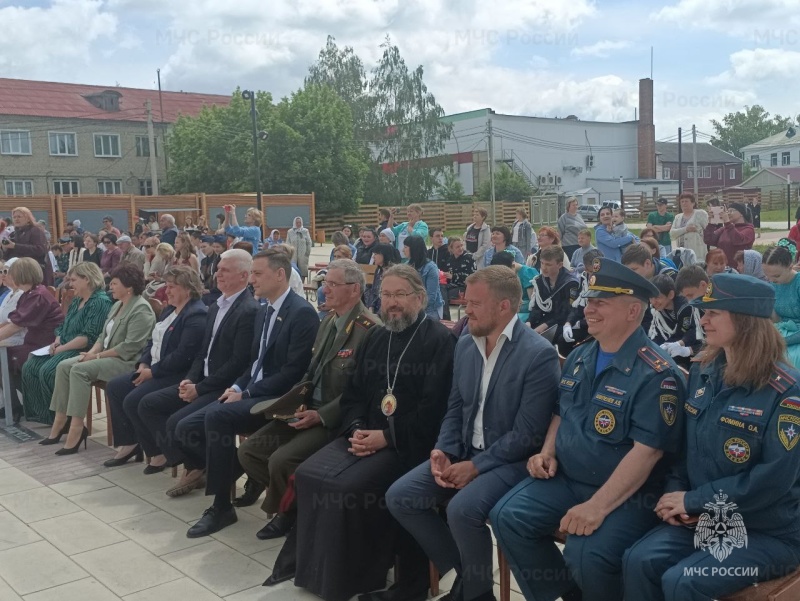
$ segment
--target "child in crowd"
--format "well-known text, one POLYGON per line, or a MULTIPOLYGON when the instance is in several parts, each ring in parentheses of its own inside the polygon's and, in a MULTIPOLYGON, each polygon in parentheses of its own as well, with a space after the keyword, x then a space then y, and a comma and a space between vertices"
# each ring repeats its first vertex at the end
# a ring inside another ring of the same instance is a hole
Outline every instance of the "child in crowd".
POLYGON ((705 261, 705 269, 709 277, 718 274, 731 272, 731 270, 728 266, 726 256, 723 250, 716 248, 711 250, 706 254, 705 261))
POLYGON ((695 334, 696 325, 691 307, 684 296, 676 294, 675 282, 668 274, 655 275, 651 282, 659 289, 659 295, 651 300, 650 312, 651 318, 648 335, 652 341, 659 345, 671 355, 679 364, 688 369, 690 361, 689 357, 693 354, 693 346, 698 346, 695 334))
POLYGON ((506 251, 501 251, 492 257, 491 265, 500 265, 508 267, 514 270, 519 278, 522 289, 522 299, 518 313, 518 318, 526 323, 530 314, 529 307, 533 285, 534 278, 539 275, 539 271, 535 268, 520 264, 515 262, 513 253, 506 251))
POLYGON ((578 297, 580 283, 564 266, 564 253, 562 247, 556 245, 541 249, 538 266, 540 274, 533 279, 533 295, 529 305, 530 311, 529 323, 537 333, 541 334, 554 327, 554 333, 553 338, 547 338, 557 345, 562 340, 562 330, 572 308, 572 304, 578 297))
POLYGON ((603 253, 594 247, 583 255, 583 270, 580 276, 580 284, 578 296, 572 303, 572 308, 562 329, 562 348, 568 352, 561 353, 565 356, 574 348, 575 344, 580 343, 588 337, 587 325, 584 316, 587 299, 580 296, 588 290, 590 277, 595 273, 594 260, 602 257, 603 253))
POLYGON ((575 273, 579 274, 583 272, 584 268, 585 255, 588 251, 597 249, 592 244, 592 237, 590 229, 583 229, 579 231, 577 238, 579 247, 573 254, 571 261, 572 266, 575 273))
MULTIPOLYGON (((613 211, 612 216, 612 222, 613 228, 612 235, 616 238, 620 238, 631 235, 625 222, 625 212, 623 208, 618 208, 613 211)), ((627 245, 620 248, 620 251, 623 252, 630 245, 627 245)))
POLYGON ((675 281, 675 286, 677 294, 684 296, 690 302, 707 294, 710 277, 700 265, 691 265, 683 268, 679 271, 675 281))

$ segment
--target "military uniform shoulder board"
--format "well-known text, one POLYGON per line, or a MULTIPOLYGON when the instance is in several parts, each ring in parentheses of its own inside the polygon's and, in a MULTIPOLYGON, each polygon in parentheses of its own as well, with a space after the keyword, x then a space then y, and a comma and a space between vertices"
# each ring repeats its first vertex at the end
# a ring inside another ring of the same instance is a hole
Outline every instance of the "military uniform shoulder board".
POLYGON ((659 373, 664 371, 670 367, 669 362, 658 354, 654 349, 645 346, 640 348, 638 352, 638 356, 655 371, 659 373))
POLYGON ((770 378, 769 384, 777 391, 780 393, 784 392, 794 385, 796 381, 794 377, 780 367, 776 366, 770 378))
POLYGON ((376 322, 372 320, 367 316, 363 314, 361 314, 356 317, 354 321, 356 325, 360 326, 365 329, 369 330, 376 325, 376 322))

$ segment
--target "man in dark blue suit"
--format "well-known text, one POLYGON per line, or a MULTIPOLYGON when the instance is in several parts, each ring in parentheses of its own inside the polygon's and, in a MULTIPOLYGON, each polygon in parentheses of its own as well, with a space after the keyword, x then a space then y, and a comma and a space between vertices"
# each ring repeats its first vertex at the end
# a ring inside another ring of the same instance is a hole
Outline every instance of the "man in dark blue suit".
MULTIPOLYGON (((457 573, 456 584, 448 597, 454 601, 492 598, 492 542, 486 519, 496 502, 527 475, 526 461, 543 443, 556 401, 559 372, 558 357, 554 347, 516 318, 523 291, 514 271, 502 266, 491 266, 468 276, 465 296, 470 335, 461 337, 456 347, 454 377, 446 414, 431 458, 395 482, 386 495, 388 507, 398 522, 412 534, 442 574, 455 567, 457 573), (447 501, 447 524, 435 509, 447 501)), ((403 599, 413 599, 418 592, 425 596, 423 591, 405 591, 403 599)), ((387 601, 393 596, 384 594, 387 601)))
POLYGON ((272 248, 254 255, 251 279, 256 295, 269 302, 259 310, 255 323, 255 333, 251 349, 251 363, 234 385, 224 391, 218 401, 193 414, 178 424, 176 434, 195 458, 205 458, 207 484, 206 495, 214 495, 214 503, 186 534, 191 538, 209 535, 237 521, 230 497, 231 485, 243 472, 237 458, 235 439, 237 434, 253 433, 266 423, 264 414, 250 414, 251 407, 265 398, 278 397, 289 391, 300 379, 308 368, 312 355, 312 348, 320 323, 316 312, 308 302, 289 289, 289 278, 292 268, 288 256, 272 248))

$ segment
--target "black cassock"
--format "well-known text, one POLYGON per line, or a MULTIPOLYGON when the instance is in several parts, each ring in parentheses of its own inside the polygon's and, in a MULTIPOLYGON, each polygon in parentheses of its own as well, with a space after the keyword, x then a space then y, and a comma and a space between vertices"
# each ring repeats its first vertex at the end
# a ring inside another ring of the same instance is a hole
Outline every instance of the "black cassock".
MULTIPOLYGON (((409 470, 428 458, 435 443, 446 408, 451 385, 455 339, 446 327, 427 318, 420 326, 402 360, 393 393, 397 400, 397 407, 391 419, 382 414, 381 403, 387 388, 387 352, 390 334, 385 328, 376 329, 359 352, 358 366, 341 399, 343 434, 304 462, 296 470, 295 480, 298 504, 296 584, 329 601, 343 601, 357 594, 385 588, 387 574, 398 553, 402 565, 427 565, 427 560, 410 537, 405 534, 386 508, 384 496, 390 485, 409 470), (368 430, 383 430, 390 446, 360 459, 348 452, 348 437, 355 423, 368 430)), ((424 314, 412 326, 391 336, 389 371, 392 380, 400 356, 424 314)))

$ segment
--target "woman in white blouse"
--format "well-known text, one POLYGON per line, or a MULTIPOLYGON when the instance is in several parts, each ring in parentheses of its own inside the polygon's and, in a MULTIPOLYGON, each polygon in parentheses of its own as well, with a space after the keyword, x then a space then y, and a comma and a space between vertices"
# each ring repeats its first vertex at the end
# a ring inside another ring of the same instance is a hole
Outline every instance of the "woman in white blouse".
POLYGON ((146 394, 179 384, 188 371, 204 336, 206 321, 206 307, 201 300, 203 287, 198 272, 189 266, 172 266, 164 274, 168 304, 153 329, 152 336, 135 367, 135 371, 123 374, 109 381, 106 388, 114 442, 118 449, 116 456, 103 464, 108 467, 122 465, 135 456, 140 461, 144 452, 151 458, 150 463, 145 469, 145 474, 158 473, 166 467, 166 460, 158 445, 158 433, 151 431, 138 415, 139 403, 146 394))
MULTIPOLYGON (((9 322, 9 314, 15 310, 19 299, 24 291, 17 286, 8 272, 10 268, 17 259, 11 258, 3 264, 1 260, 0 283, 9 288, 9 291, 0 303, 0 326, 9 322)), ((23 328, 3 341, 3 346, 17 346, 23 343, 27 330, 23 328)))
POLYGON ((673 248, 685 248, 693 250, 699 260, 707 254, 707 247, 703 238, 703 232, 709 221, 708 212, 697 208, 697 202, 693 193, 685 192, 678 197, 679 205, 682 212, 675 216, 670 233, 673 248))

